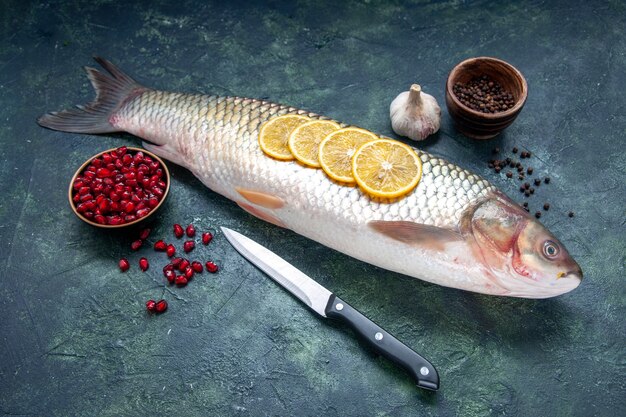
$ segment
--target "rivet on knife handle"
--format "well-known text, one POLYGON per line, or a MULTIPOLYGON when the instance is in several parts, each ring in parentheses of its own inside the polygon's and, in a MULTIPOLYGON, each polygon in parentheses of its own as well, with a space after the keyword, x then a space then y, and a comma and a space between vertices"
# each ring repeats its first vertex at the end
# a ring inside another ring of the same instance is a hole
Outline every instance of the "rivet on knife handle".
POLYGON ((326 310, 326 316, 344 321, 370 345, 376 351, 402 367, 412 375, 419 387, 436 391, 439 387, 439 379, 437 371, 431 363, 370 320, 358 311, 333 294, 330 298, 326 310))

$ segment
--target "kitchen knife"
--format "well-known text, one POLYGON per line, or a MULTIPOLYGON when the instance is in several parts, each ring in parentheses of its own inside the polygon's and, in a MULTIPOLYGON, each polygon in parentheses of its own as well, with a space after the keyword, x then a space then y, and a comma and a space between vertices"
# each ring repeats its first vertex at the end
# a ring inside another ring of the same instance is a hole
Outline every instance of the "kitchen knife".
POLYGON ((439 387, 439 379, 437 371, 432 364, 348 304, 280 257, 261 245, 233 230, 221 226, 222 231, 229 242, 239 253, 298 298, 314 311, 323 317, 328 317, 340 320, 348 324, 376 351, 404 368, 416 380, 419 387, 436 391, 439 387))

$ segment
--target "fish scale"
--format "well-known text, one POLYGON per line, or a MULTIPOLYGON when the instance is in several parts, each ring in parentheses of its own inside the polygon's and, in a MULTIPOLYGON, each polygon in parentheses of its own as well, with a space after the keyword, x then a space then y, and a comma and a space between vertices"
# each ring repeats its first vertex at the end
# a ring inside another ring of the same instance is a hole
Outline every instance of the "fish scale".
POLYGON ((110 74, 91 68, 85 68, 98 96, 93 102, 77 108, 43 115, 38 121, 42 126, 62 131, 80 133, 103 133, 126 131, 147 140, 143 145, 147 150, 191 170, 206 186, 232 200, 254 216, 291 230, 353 257, 383 268, 446 286, 483 293, 533 298, 546 298, 570 291, 578 286, 582 278, 582 272, 565 248, 545 227, 483 178, 429 153, 414 149, 422 162, 422 176, 417 186, 405 196, 391 200, 369 197, 357 187, 333 182, 322 170, 306 167, 295 161, 278 161, 264 154, 259 145, 259 132, 264 122, 281 115, 296 114, 316 119, 332 120, 326 117, 293 107, 250 98, 164 92, 143 87, 106 60, 95 58, 110 74))

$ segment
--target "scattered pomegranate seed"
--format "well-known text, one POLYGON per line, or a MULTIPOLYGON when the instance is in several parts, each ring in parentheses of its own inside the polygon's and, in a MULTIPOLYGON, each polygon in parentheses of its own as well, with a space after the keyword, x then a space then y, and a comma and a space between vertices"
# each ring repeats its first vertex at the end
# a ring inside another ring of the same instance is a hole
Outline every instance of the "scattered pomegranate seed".
POLYGON ((176 250, 174 246, 175 245, 169 244, 166 249, 166 253, 168 257, 173 257, 176 252, 176 250))
POLYGON ((173 264, 170 263, 166 265, 163 267, 163 271, 165 274, 165 271, 170 270, 174 270, 175 268, 173 264))
POLYGON ((187 285, 188 281, 188 280, 184 275, 180 275, 176 277, 175 280, 176 285, 183 286, 187 285))
POLYGON ((184 231, 181 225, 177 224, 174 224, 173 228, 174 232, 174 234, 177 238, 181 238, 184 234, 184 231))
POLYGON ((193 224, 189 224, 186 229, 185 231, 187 236, 190 237, 194 237, 196 232, 195 227, 194 228, 193 224))
POLYGON ((202 234, 202 241, 204 245, 208 245, 211 241, 213 237, 213 236, 210 232, 206 232, 202 234))
POLYGON ((149 268, 149 264, 148 260, 144 257, 141 257, 139 261, 139 266, 141 270, 145 272, 149 268))
POLYGON ((167 279, 169 283, 173 283, 175 281, 176 275, 175 271, 173 270, 166 270, 165 272, 164 270, 164 275, 167 279))
POLYGON ((156 310, 156 305, 157 303, 153 300, 151 299, 146 302, 146 309, 151 312, 156 310))
POLYGON ((213 273, 219 272, 218 271, 219 267, 213 262, 211 261, 207 261, 205 265, 208 272, 213 273))
POLYGON ((154 250, 157 251, 166 251, 167 247, 167 244, 162 240, 158 240, 154 245, 154 250))
POLYGON ((182 272, 184 272, 186 268, 190 266, 190 264, 188 260, 187 259, 183 259, 178 265, 178 270, 182 272))
POLYGON ((127 271, 130 267, 130 263, 129 262, 126 258, 122 258, 118 263, 118 265, 121 271, 123 272, 127 271))
POLYGON ((189 280, 193 277, 194 273, 194 272, 193 268, 189 266, 189 267, 186 268, 184 272, 184 276, 189 280))
POLYGON ((191 251, 195 248, 195 242, 193 241, 186 241, 183 247, 185 252, 187 253, 191 251))
POLYGON ((133 241, 131 244, 131 249, 134 251, 136 251, 142 246, 143 242, 143 241, 139 239, 140 240, 133 241))
MULTIPOLYGON (((150 228, 144 228, 140 233, 140 239, 145 240, 149 237, 151 230, 150 228)), ((139 191, 141 191, 142 190, 138 190, 137 192, 139 195, 139 191)))
POLYGON ((162 299, 157 302, 155 306, 155 310, 157 313, 161 313, 167 310, 168 306, 168 302, 162 299))
POLYGON ((177 258, 172 259, 171 264, 176 268, 183 260, 183 258, 181 258, 177 257, 177 258))
POLYGON ((201 263, 197 261, 193 261, 192 263, 191 261, 191 267, 196 273, 200 273, 203 271, 203 267, 201 263))

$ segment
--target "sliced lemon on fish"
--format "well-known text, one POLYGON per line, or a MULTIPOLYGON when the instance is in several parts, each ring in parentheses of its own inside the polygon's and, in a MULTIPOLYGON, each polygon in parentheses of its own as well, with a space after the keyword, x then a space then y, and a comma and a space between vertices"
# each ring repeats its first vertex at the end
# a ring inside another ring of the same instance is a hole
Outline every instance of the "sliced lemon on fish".
POLYGON ((356 151, 364 144, 378 139, 378 136, 366 130, 352 127, 348 127, 331 133, 324 138, 320 144, 318 157, 321 167, 330 178, 345 183, 352 184, 356 181, 352 173, 352 158, 356 151))
POLYGON ((338 123, 328 120, 313 120, 298 126, 291 134, 288 141, 288 146, 290 151, 297 160, 308 166, 317 168, 321 167, 318 157, 320 144, 325 137, 331 133, 336 131, 341 128, 338 123))
POLYGON ((262 150, 268 155, 280 160, 293 160, 294 156, 289 149, 288 145, 288 141, 291 134, 297 127, 311 120, 309 117, 293 114, 287 114, 270 119, 262 125, 259 135, 259 143, 262 150))
POLYGON ((385 139, 380 139, 362 145, 356 152, 352 160, 352 173, 358 185, 363 191, 372 196, 384 198, 396 198, 405 195, 414 189, 420 181, 422 173, 422 163, 416 152, 409 146, 398 141, 385 139))

